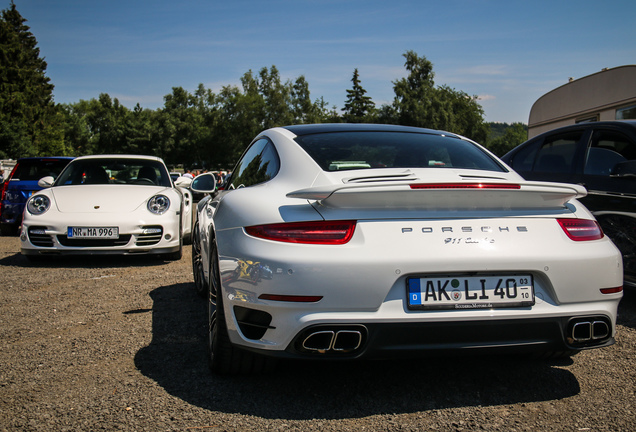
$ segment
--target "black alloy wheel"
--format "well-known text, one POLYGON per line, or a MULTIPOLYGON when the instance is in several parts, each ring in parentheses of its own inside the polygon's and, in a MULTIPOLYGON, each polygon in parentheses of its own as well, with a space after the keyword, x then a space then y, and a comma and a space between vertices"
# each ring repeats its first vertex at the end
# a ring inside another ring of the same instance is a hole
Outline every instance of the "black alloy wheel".
POLYGON ((198 227, 198 220, 193 229, 192 238, 192 266, 195 292, 199 296, 203 298, 207 297, 208 291, 205 282, 204 272, 202 258, 199 225, 198 227))

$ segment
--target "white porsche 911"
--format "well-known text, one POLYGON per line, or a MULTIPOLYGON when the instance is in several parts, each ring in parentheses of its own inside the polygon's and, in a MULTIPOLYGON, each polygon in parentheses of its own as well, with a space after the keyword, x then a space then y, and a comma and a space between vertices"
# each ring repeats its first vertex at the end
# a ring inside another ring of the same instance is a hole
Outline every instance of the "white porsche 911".
POLYGON ((190 237, 192 204, 191 191, 174 185, 162 160, 158 157, 131 155, 98 155, 75 158, 56 178, 46 176, 38 182, 44 189, 31 196, 25 208, 20 240, 22 254, 28 257, 51 254, 158 254, 168 259, 179 259, 182 255, 183 240, 190 237))
POLYGON ((576 199, 586 195, 586 189, 577 185, 526 181, 488 151, 472 141, 450 133, 416 128, 384 125, 324 124, 273 128, 258 135, 244 153, 222 189, 214 195, 215 176, 208 174, 195 178, 191 189, 212 194, 199 203, 193 234, 193 270, 196 289, 209 298, 209 359, 212 370, 221 373, 249 373, 269 364, 268 358, 354 359, 363 357, 420 356, 432 353, 525 353, 544 356, 569 356, 581 350, 614 344, 617 307, 622 295, 622 262, 620 253, 591 215, 576 199))

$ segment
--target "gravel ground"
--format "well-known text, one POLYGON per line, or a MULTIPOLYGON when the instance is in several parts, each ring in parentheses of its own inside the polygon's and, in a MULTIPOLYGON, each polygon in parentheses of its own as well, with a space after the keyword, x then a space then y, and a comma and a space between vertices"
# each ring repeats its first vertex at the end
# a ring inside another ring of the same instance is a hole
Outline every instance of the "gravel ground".
POLYGON ((617 343, 612 347, 583 352, 567 361, 549 362, 501 358, 444 358, 429 360, 333 364, 284 363, 272 375, 244 378, 220 378, 209 374, 204 354, 206 304, 194 294, 188 246, 181 261, 165 262, 151 258, 63 258, 32 264, 20 255, 16 237, 0 237, 0 431, 96 431, 100 430, 181 431, 418 431, 422 430, 479 431, 636 431, 636 291, 627 292, 620 306, 617 343))

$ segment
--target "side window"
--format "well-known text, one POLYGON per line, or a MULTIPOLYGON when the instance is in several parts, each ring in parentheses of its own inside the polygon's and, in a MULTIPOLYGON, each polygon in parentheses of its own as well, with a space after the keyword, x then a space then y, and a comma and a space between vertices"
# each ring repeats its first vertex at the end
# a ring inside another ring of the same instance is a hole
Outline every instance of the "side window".
POLYGON ((272 143, 267 139, 263 138, 253 143, 240 160, 232 175, 229 189, 235 189, 247 187, 266 182, 275 176, 278 172, 280 165, 278 155, 272 143))
POLYGON ((629 160, 636 160, 636 144, 623 134, 611 131, 598 130, 594 132, 591 144, 587 151, 584 172, 587 175, 592 175, 609 176, 616 164, 629 160))
POLYGON ((532 170, 536 156, 538 150, 540 145, 540 141, 539 140, 535 141, 526 145, 517 152, 511 162, 511 166, 515 171, 520 172, 527 172, 532 170))
POLYGON ((616 120, 636 119, 636 105, 626 107, 622 108, 616 110, 616 114, 615 116, 616 120))
POLYGON ((577 146, 583 135, 583 131, 576 131, 569 133, 546 138, 536 157, 533 170, 536 172, 551 173, 571 173, 572 171, 577 146))

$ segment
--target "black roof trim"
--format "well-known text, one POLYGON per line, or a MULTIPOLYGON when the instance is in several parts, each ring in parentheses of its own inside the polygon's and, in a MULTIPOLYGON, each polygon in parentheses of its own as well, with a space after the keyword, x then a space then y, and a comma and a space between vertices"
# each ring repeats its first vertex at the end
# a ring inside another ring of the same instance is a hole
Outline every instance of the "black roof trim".
POLYGON ((636 120, 604 120, 600 121, 582 122, 558 127, 542 133, 528 140, 528 141, 536 139, 535 138, 562 132, 566 132, 574 130, 602 128, 608 128, 621 129, 627 131, 632 131, 636 130, 636 120))
POLYGON ((435 130, 416 127, 405 126, 384 124, 344 123, 325 123, 323 124, 305 124, 286 126, 283 127, 298 136, 321 133, 344 132, 404 132, 442 135, 457 137, 457 135, 452 133, 435 130))

